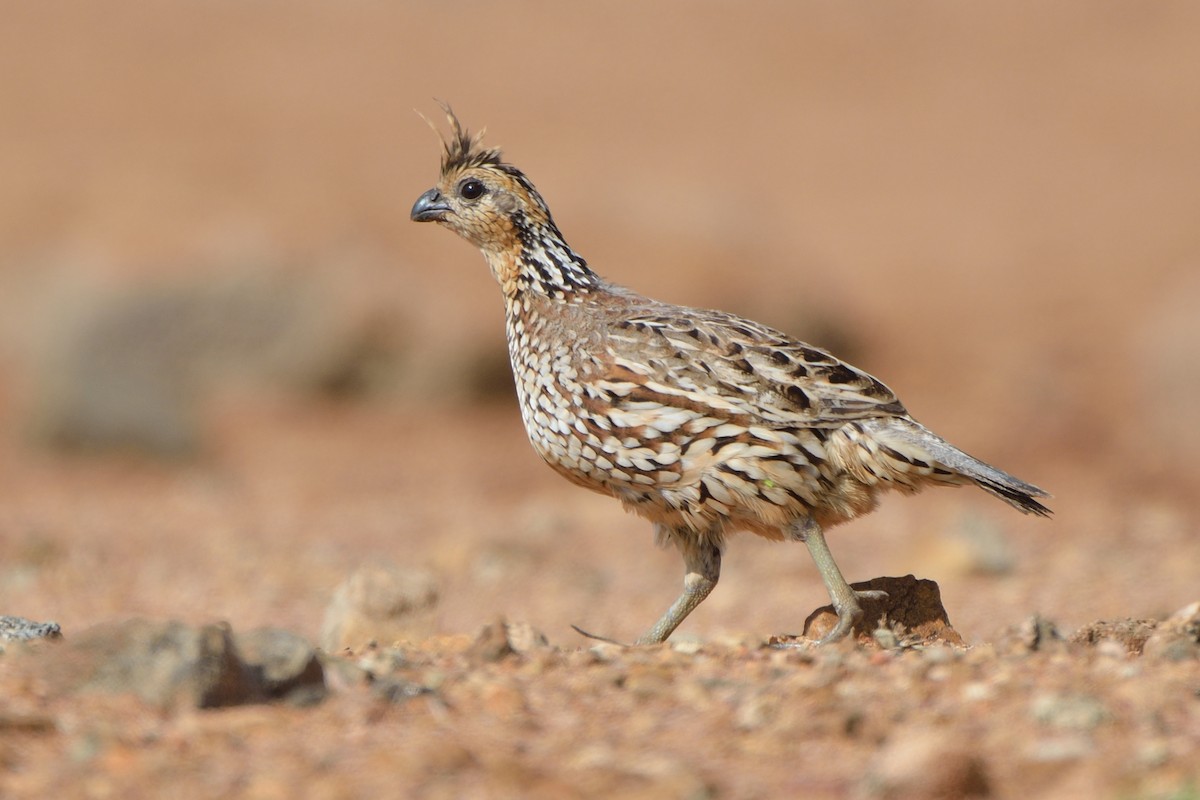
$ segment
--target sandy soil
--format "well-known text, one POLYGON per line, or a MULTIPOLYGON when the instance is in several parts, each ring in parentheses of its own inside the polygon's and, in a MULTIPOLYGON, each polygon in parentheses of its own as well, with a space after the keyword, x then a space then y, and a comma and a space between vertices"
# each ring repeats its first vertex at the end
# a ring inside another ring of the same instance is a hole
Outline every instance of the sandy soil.
POLYGON ((0 613, 60 622, 66 641, 96 625, 138 617, 288 628, 316 642, 334 588, 364 563, 430 569, 442 597, 426 635, 343 656, 348 663, 391 654, 385 674, 427 689, 403 700, 343 679, 321 705, 161 710, 130 697, 66 689, 0 655, 0 797, 225 796, 631 797, 929 796, 1191 798, 1200 786, 1200 661, 1136 655, 1110 642, 1028 648, 1019 627, 1038 614, 1068 634, 1097 620, 1162 619, 1200 598, 1196 449, 1200 448, 1200 160, 1200 13, 1191 4, 921 5, 618 6, 306 4, 3 3, 0 40, 0 526, 0 613), (604 274, 666 300, 734 309, 833 348, 888 381, 918 418, 959 445, 1053 491, 1054 520, 1027 520, 977 491, 889 499, 877 513, 831 534, 831 545, 850 580, 911 573, 937 581, 950 617, 969 649, 771 651, 769 637, 795 633, 826 595, 802 548, 735 539, 720 587, 675 636, 679 646, 638 651, 591 645, 570 624, 629 641, 674 597, 681 576, 677 555, 654 549, 646 524, 556 478, 529 450, 505 381, 498 298, 478 256, 445 232, 406 223, 409 205, 436 177, 436 141, 411 109, 431 114, 442 97, 534 177, 573 244, 604 274), (281 281, 321 301, 288 307, 287 324, 210 348, 203 325, 187 347, 147 350, 151 375, 177 376, 198 450, 165 460, 139 452, 61 452, 35 435, 67 385, 91 397, 121 379, 131 345, 162 334, 129 325, 100 342, 90 321, 151 289, 179 298, 200 317, 245 275, 281 281), (550 643, 493 661, 470 644, 500 616, 534 626, 550 643), (331 395, 341 358, 357 378, 331 395))

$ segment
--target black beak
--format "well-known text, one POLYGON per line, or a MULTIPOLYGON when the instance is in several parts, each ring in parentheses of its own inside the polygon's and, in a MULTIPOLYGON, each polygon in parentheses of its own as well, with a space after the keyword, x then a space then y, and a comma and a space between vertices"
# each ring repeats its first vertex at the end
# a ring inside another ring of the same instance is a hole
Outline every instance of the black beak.
POLYGON ((418 198, 411 210, 411 220, 417 222, 438 221, 443 220, 451 210, 438 189, 434 188, 427 191, 418 198))

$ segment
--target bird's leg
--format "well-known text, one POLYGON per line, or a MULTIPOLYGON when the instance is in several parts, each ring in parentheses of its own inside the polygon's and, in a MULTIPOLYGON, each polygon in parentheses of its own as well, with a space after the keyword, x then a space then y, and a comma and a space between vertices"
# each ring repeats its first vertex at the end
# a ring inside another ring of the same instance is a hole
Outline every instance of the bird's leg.
POLYGON ((829 593, 838 618, 838 624, 817 643, 821 646, 841 640, 850 633, 854 626, 864 615, 859 601, 885 599, 888 593, 878 590, 859 591, 852 588, 841 573, 825 540, 823 532, 815 522, 808 520, 794 530, 794 535, 805 543, 829 593))
POLYGON ((671 606, 649 630, 636 641, 637 645, 661 643, 666 640, 669 636, 698 605, 707 597, 718 582, 721 563, 721 552, 718 546, 705 541, 685 544, 679 541, 686 567, 683 591, 671 606))

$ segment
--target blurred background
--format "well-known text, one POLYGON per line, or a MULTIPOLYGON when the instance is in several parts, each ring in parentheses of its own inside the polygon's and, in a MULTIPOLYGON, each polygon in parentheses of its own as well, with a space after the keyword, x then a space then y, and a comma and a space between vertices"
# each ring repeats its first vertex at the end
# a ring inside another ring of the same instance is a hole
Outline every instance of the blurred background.
MULTIPOLYGON (((437 179, 439 142, 414 109, 440 124, 439 98, 533 178, 573 246, 603 275, 665 301, 735 310, 827 347, 888 382, 917 418, 962 447, 1054 492, 1054 521, 1027 520, 976 491, 890 499, 878 513, 835 532, 830 541, 850 580, 910 572, 939 581, 952 620, 972 642, 1037 611, 1075 626, 1101 617, 1158 616, 1197 598, 1200 464, 1200 8, 1190 3, 751 3, 552 3, 0 2, 0 611, 79 627, 134 615, 281 625, 315 636, 332 589, 360 564, 389 563, 431 571, 442 586, 437 630, 470 633, 498 611, 532 622, 560 644, 576 642, 568 622, 631 640, 675 597, 681 573, 677 555, 653 550, 649 526, 545 470, 525 442, 508 375, 499 296, 479 254, 448 232, 407 221, 411 202, 437 179)), ((733 543, 723 584, 681 634, 793 633, 826 596, 806 554, 743 537, 733 543)))

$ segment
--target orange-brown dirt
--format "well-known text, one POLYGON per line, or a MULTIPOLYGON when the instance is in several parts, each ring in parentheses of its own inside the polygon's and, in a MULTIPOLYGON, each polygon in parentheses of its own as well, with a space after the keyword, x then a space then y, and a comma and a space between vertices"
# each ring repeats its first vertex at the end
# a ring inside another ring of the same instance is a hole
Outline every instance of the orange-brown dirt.
POLYGON ((1162 620, 1200 598, 1200 157, 1200 7, 1190 4, 636 4, 108 3, 0 3, 0 613, 60 622, 65 640, 0 654, 0 797, 808 797, 1195 798, 1200 791, 1200 662, 1187 647, 1140 648, 1148 629, 1122 620, 1162 620), (830 543, 850 581, 909 574, 935 581, 964 647, 777 649, 827 597, 804 549, 735 537, 720 586, 665 647, 629 650, 580 638, 570 624, 624 641, 635 638, 678 592, 679 557, 653 548, 647 525, 556 477, 528 449, 506 380, 499 300, 479 256, 447 232, 408 223, 408 207, 436 177, 437 142, 412 107, 436 119, 434 96, 448 101, 538 183, 571 243, 604 275, 662 299, 739 311, 831 348, 887 381, 920 420, 961 447, 1052 491, 1053 520, 1026 519, 976 490, 889 498, 877 513, 832 532, 830 543), (317 705, 259 704, 203 711, 80 689, 46 677, 87 629, 136 617, 289 629, 316 643, 334 589, 364 563, 430 570, 441 597, 425 634, 328 656, 329 695, 317 705), (114 396, 160 436, 122 441, 78 409, 114 396), (487 645, 501 618, 531 625, 549 640, 514 654, 487 645), (223 339, 225 312, 241 314, 239 333, 223 339))

